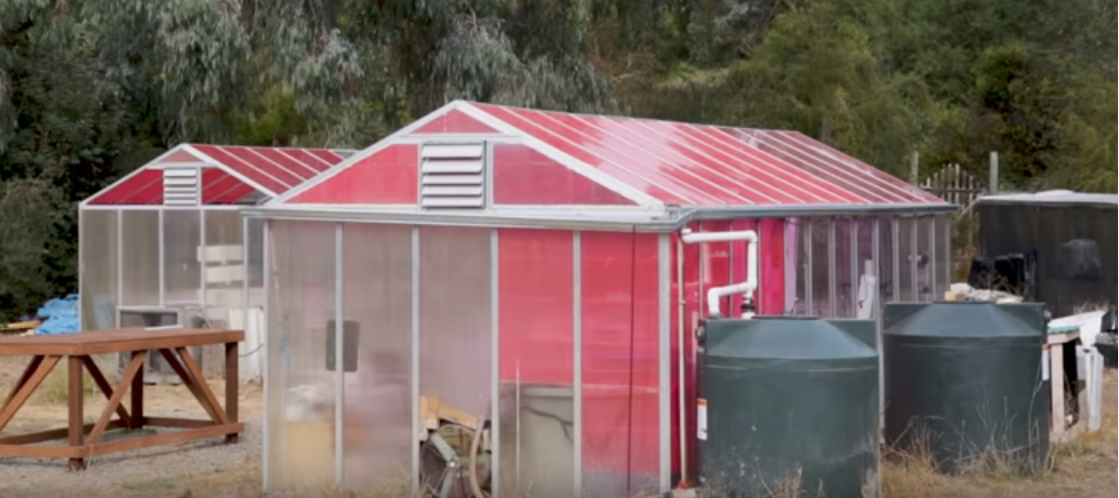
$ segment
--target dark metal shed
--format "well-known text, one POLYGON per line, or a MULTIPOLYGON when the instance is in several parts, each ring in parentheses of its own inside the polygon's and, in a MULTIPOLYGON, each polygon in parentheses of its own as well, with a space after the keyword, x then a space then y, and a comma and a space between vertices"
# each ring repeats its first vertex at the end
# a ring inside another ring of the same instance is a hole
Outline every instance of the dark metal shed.
POLYGON ((1119 197, 1114 194, 1083 193, 1061 190, 1035 193, 986 196, 981 198, 977 206, 980 222, 980 254, 991 260, 1013 254, 1021 254, 1034 261, 1030 275, 1031 284, 1023 292, 1028 300, 1044 302, 1055 317, 1074 313, 1080 305, 1116 304, 1118 283, 1116 259, 1119 224, 1119 197))

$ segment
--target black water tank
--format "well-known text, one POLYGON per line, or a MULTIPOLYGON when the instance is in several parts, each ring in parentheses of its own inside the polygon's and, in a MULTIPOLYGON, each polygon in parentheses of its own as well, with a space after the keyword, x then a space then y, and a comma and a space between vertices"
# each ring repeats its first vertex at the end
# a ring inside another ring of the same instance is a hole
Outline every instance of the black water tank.
POLYGON ((1049 385, 1042 377, 1042 349, 1047 329, 1047 318, 1042 304, 1002 304, 969 302, 927 303, 888 303, 884 309, 882 346, 885 382, 885 431, 887 443, 899 449, 911 449, 918 443, 933 457, 939 472, 956 473, 987 461, 987 457, 997 456, 999 462, 1009 463, 1025 470, 1042 469, 1048 448, 1049 420, 1049 385))
POLYGON ((879 432, 878 357, 874 347, 877 325, 870 321, 830 321, 781 317, 749 319, 713 320, 704 323, 699 336, 702 349, 700 357, 699 462, 698 471, 704 496, 725 498, 779 496, 795 487, 804 498, 835 497, 875 498, 879 496, 879 432))

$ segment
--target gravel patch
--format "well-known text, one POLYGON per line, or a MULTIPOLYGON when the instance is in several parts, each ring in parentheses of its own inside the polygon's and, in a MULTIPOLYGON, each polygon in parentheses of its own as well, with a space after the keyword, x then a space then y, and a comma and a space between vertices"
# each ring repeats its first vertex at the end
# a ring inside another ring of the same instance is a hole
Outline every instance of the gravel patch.
POLYGON ((249 419, 237 444, 225 444, 222 438, 159 446, 98 457, 88 460, 88 469, 82 472, 68 472, 66 460, 0 458, 0 498, 101 497, 201 498, 206 497, 257 497, 261 488, 259 466, 262 449, 262 425, 260 419, 249 419))

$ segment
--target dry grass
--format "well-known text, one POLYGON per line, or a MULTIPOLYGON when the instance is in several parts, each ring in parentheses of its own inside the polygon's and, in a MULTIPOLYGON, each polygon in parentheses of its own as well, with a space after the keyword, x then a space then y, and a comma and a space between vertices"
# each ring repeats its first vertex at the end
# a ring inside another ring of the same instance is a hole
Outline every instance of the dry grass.
MULTIPOLYGON (((43 383, 35 393, 35 401, 47 405, 67 405, 69 392, 68 379, 68 367, 61 361, 44 380, 43 383)), ((110 368, 116 365, 107 359, 98 358, 97 363, 101 371, 111 386, 115 386, 119 377, 115 368, 110 368)), ((82 382, 83 392, 87 399, 91 396, 102 397, 103 395, 88 372, 84 372, 82 382)))

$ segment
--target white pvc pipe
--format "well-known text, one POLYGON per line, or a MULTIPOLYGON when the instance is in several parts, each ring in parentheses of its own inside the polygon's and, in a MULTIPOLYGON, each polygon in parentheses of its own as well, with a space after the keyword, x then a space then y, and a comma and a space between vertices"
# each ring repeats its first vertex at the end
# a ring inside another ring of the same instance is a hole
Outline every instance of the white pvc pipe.
MULTIPOLYGON (((681 233, 681 240, 686 243, 703 243, 733 241, 747 241, 747 280, 737 284, 709 289, 707 294, 708 316, 720 316, 719 309, 719 301, 721 297, 738 293, 744 294, 746 299, 753 300, 753 295, 758 286, 759 261, 758 254, 758 233, 752 230, 739 231, 694 233, 689 229, 684 229, 681 233)), ((745 319, 752 316, 744 316, 745 319)))
MULTIPOLYGON (((686 228, 681 231, 680 239, 684 244, 732 241, 747 241, 747 281, 739 284, 709 289, 707 296, 707 303, 710 316, 719 315, 719 301, 721 297, 740 292, 745 293, 747 299, 752 299, 757 287, 759 269, 758 254, 758 234, 753 231, 703 232, 695 233, 686 228)), ((684 351, 683 336, 685 332, 681 330, 679 350, 679 374, 681 386, 679 390, 680 422, 680 453, 681 479, 687 479, 687 446, 688 435, 686 421, 686 393, 684 387, 684 351)), ((684 285, 682 263, 684 252, 678 245, 677 257, 678 261, 677 275, 679 280, 677 284, 681 290, 684 285)), ((683 309, 680 310, 681 323, 683 323, 683 309)), ((752 314, 748 314, 745 318, 752 318, 752 314)))

